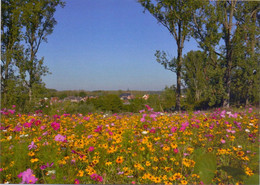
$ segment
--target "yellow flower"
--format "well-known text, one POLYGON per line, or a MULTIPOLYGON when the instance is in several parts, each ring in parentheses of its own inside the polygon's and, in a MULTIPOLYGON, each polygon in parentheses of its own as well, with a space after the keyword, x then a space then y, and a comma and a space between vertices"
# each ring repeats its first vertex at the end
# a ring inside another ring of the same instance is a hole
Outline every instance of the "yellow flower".
POLYGON ((151 166, 151 163, 148 161, 146 161, 146 166, 151 166))
POLYGON ((82 177, 84 175, 84 171, 83 170, 79 170, 77 176, 82 177))
POLYGON ((118 158, 117 156, 116 163, 120 164, 123 163, 124 160, 122 156, 119 156, 118 158))
POLYGON ((109 162, 109 161, 105 163, 106 166, 110 166, 112 163, 113 162, 109 162))
POLYGON ((34 157, 35 153, 31 151, 27 154, 32 157, 33 155, 34 157))
POLYGON ((188 182, 185 180, 181 180, 181 184, 186 185, 188 182))
POLYGON ((34 159, 29 160, 31 161, 29 162, 34 163, 40 160, 36 158, 34 159))

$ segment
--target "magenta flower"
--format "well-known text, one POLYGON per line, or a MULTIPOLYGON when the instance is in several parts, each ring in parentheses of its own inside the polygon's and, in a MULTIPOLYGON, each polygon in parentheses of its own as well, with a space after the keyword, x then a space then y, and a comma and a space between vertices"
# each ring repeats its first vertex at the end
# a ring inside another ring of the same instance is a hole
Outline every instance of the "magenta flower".
POLYGON ((92 152, 93 150, 94 152, 94 147, 92 146, 90 147, 89 147, 88 151, 92 152))
POLYGON ((174 148, 174 153, 178 154, 177 153, 179 152, 177 148, 175 150, 174 148))
POLYGON ((80 184, 79 180, 77 179, 75 179, 74 184, 80 184))
POLYGON ((178 127, 172 127, 171 130, 172 133, 176 132, 177 128, 178 127))
POLYGON ((149 105, 145 105, 145 107, 146 107, 148 111, 153 111, 153 110, 149 105))
POLYGON ((90 175, 90 177, 94 180, 99 182, 103 182, 103 178, 97 174, 93 173, 95 174, 90 175))
POLYGON ((18 132, 19 132, 23 129, 22 128, 21 126, 16 126, 13 130, 13 131, 18 132))
POLYGON ((29 150, 37 148, 37 145, 34 144, 34 141, 32 141, 30 145, 28 145, 29 150))
POLYGON ((10 110, 7 111, 11 114, 14 114, 15 112, 15 110, 8 109, 10 110))
POLYGON ((60 128, 60 124, 56 122, 53 122, 51 125, 54 130, 56 131, 60 128))
POLYGON ((22 178, 22 182, 20 183, 25 184, 23 183, 29 184, 33 184, 38 180, 33 173, 33 172, 30 168, 26 170, 27 171, 22 172, 17 176, 20 178, 22 178))
POLYGON ((36 127, 37 126, 41 124, 41 120, 36 120, 35 123, 36 127))
POLYGON ((54 163, 53 162, 50 164, 49 165, 48 161, 46 165, 43 165, 39 168, 43 170, 47 168, 48 167, 52 167, 54 163))
POLYGON ((97 126, 97 129, 94 130, 94 132, 101 132, 102 130, 102 126, 97 126))
POLYGON ((63 135, 59 134, 55 136, 55 141, 65 142, 64 141, 66 140, 66 136, 61 136, 63 135))
POLYGON ((26 122, 26 124, 25 122, 23 126, 26 127, 30 128, 32 125, 32 123, 30 122, 26 122))

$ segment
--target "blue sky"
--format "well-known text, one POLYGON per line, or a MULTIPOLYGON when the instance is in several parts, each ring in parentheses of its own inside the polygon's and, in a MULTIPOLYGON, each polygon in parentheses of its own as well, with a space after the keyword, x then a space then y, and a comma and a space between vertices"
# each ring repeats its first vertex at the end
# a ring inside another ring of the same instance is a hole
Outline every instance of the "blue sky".
MULTIPOLYGON (((148 12, 143 13, 143 7, 134 0, 67 0, 65 8, 58 8, 55 14, 55 17, 58 23, 55 27, 53 33, 48 36, 48 43, 42 43, 38 53, 38 57, 44 56, 44 61, 52 74, 42 78, 48 88, 54 88, 58 90, 124 90, 128 89, 133 90, 162 90, 167 85, 176 84, 176 75, 172 72, 164 69, 163 66, 157 63, 154 55, 156 50, 163 50, 167 52, 172 56, 177 56, 177 49, 175 41, 166 28, 157 23, 156 19, 148 12)), ((191 50, 197 50, 197 45, 195 41, 191 40, 190 42, 185 43, 184 54, 191 50)))

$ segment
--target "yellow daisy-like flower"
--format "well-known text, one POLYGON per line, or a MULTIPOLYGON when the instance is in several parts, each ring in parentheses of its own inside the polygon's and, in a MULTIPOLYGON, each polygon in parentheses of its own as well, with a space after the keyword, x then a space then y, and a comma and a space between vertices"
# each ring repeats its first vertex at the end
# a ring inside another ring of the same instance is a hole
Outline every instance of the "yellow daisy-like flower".
POLYGON ((181 184, 186 185, 188 182, 185 180, 181 180, 181 184))
POLYGON ((104 164, 107 166, 113 165, 112 164, 112 162, 109 162, 109 161, 104 164))
POLYGON ((116 163, 120 164, 123 163, 124 160, 122 156, 119 156, 118 158, 117 156, 116 163))
POLYGON ((77 176, 82 177, 84 175, 84 171, 80 170, 79 169, 77 176))
POLYGON ((151 166, 151 165, 150 161, 146 161, 146 166, 151 166))
POLYGON ((29 160, 31 161, 29 162, 34 163, 40 160, 36 158, 34 159, 29 160))

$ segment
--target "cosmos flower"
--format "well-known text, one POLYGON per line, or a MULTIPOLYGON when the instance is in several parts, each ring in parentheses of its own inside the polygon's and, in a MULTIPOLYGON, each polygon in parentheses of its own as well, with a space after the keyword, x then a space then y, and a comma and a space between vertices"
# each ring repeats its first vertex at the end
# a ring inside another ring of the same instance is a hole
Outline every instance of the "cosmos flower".
POLYGON ((27 171, 22 172, 17 176, 20 178, 22 178, 22 182, 20 183, 25 184, 23 183, 29 184, 33 184, 38 180, 33 173, 33 172, 30 168, 26 170, 27 171))
POLYGON ((30 145, 28 145, 29 150, 37 148, 37 145, 34 144, 34 141, 32 141, 30 145))

